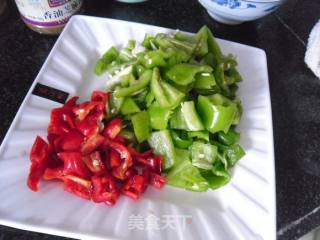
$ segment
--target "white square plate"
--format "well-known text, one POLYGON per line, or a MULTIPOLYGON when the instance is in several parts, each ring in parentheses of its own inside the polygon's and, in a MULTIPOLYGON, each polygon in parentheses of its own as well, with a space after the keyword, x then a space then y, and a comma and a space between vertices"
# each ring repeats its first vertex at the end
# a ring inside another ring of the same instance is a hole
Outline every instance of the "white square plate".
POLYGON ((155 34, 159 32, 170 32, 174 30, 159 27, 111 19, 81 16, 75 16, 70 21, 56 43, 34 82, 14 120, 1 146, 0 153, 0 224, 6 225, 23 229, 76 238, 89 239, 204 239, 242 240, 259 239, 271 240, 276 239, 276 218, 274 160, 272 123, 266 56, 264 50, 228 41, 218 40, 224 53, 231 53, 237 56, 240 71, 244 80, 240 85, 239 95, 243 101, 244 113, 239 129, 241 133, 241 145, 246 149, 246 155, 235 168, 230 184, 218 190, 201 193, 188 192, 168 186, 159 191, 150 187, 140 200, 136 202, 125 197, 120 198, 119 202, 113 208, 83 200, 63 191, 63 187, 55 183, 40 184, 40 192, 34 193, 27 188, 26 183, 29 167, 29 152, 36 135, 46 136, 46 130, 51 109, 61 104, 33 95, 32 91, 37 82, 70 93, 70 96, 79 95, 81 100, 88 99, 92 89, 103 89, 107 79, 106 75, 99 77, 95 76, 93 71, 96 60, 111 46, 124 44, 130 39, 143 40, 145 33, 155 34))

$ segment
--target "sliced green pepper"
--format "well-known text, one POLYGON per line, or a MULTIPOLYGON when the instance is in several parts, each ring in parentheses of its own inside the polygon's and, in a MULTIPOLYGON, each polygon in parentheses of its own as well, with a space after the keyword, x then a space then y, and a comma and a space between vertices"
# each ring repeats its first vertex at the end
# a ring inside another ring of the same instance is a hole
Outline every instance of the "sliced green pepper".
POLYGON ((135 135, 139 143, 140 143, 148 139, 150 135, 151 129, 150 130, 149 116, 147 112, 146 111, 142 111, 132 116, 131 120, 132 122, 135 135))
POLYGON ((234 119, 237 110, 235 104, 221 95, 219 94, 208 96, 199 96, 198 99, 197 109, 200 117, 206 128, 206 129, 212 133, 215 133, 221 131, 228 132, 229 129, 234 119))
POLYGON ((198 142, 200 141, 194 141, 190 149, 191 152, 192 164, 193 165, 199 168, 208 170, 212 169, 212 165, 216 159, 217 155, 217 147, 208 143, 198 142))
POLYGON ((149 83, 151 79, 152 75, 152 71, 150 70, 146 70, 136 82, 135 84, 125 88, 116 89, 114 93, 116 97, 124 97, 129 96, 137 92, 146 87, 149 83))
POLYGON ((231 127, 227 133, 223 132, 218 132, 217 137, 218 135, 218 141, 221 142, 221 143, 229 146, 234 144, 239 141, 241 135, 232 128, 231 127))
POLYGON ((174 34, 174 38, 178 40, 187 42, 192 43, 196 43, 197 40, 194 35, 188 35, 179 31, 178 31, 174 34))
POLYGON ((179 148, 185 149, 192 145, 193 142, 192 139, 187 139, 189 138, 185 139, 181 138, 177 132, 173 130, 171 130, 171 135, 175 146, 179 148))
POLYGON ((154 68, 151 83, 151 91, 159 105, 162 107, 174 107, 180 104, 185 95, 171 85, 165 82, 161 81, 160 73, 158 68, 154 68))
POLYGON ((206 65, 196 65, 184 63, 180 63, 182 64, 177 64, 170 68, 166 75, 168 78, 177 84, 182 85, 187 85, 195 81, 195 76, 197 73, 204 72, 212 72, 213 69, 210 66, 206 65))
POLYGON ((176 38, 174 38, 165 34, 157 34, 155 41, 158 46, 165 49, 170 48, 176 48, 185 52, 189 55, 191 55, 193 52, 196 46, 196 44, 191 42, 186 41, 182 41, 176 38))
POLYGON ((146 69, 146 68, 141 65, 138 64, 134 66, 134 72, 137 77, 141 77, 142 73, 143 74, 146 69))
POLYGON ((151 69, 155 67, 165 67, 166 65, 166 61, 164 60, 163 53, 161 50, 154 50, 156 51, 151 51, 147 52, 144 54, 139 56, 139 62, 145 67, 149 69, 151 69))
POLYGON ((198 73, 197 75, 196 73, 194 87, 200 89, 212 89, 212 87, 216 85, 216 82, 214 77, 213 74, 209 73, 198 73))
POLYGON ((195 38, 197 42, 196 48, 195 49, 194 54, 198 56, 203 56, 207 54, 208 52, 208 34, 207 27, 204 26, 199 30, 195 36, 195 38))
POLYGON ((226 170, 221 162, 217 161, 214 165, 214 166, 211 170, 201 171, 201 175, 205 178, 208 183, 210 187, 210 188, 215 189, 219 188, 227 184, 230 180, 230 175, 228 171, 229 170, 226 170))
POLYGON ((240 122, 242 116, 243 110, 242 106, 241 101, 236 99, 235 101, 234 101, 237 107, 237 110, 232 124, 234 125, 238 125, 240 122))
POLYGON ((176 108, 172 115, 170 119, 170 128, 173 129, 179 129, 188 131, 189 129, 182 114, 181 107, 180 105, 178 108, 176 108))
POLYGON ((228 163, 228 166, 234 166, 245 154, 245 152, 239 144, 234 144, 225 150, 224 154, 228 163))
POLYGON ((154 43, 155 39, 155 37, 149 34, 146 34, 142 43, 142 47, 143 46, 148 49, 150 50, 154 50, 157 49, 154 43))
POLYGON ((209 141, 209 132, 207 131, 191 131, 189 132, 188 133, 188 137, 191 138, 201 139, 207 141, 209 141))
POLYGON ((121 77, 121 87, 127 87, 130 83, 131 82, 134 80, 135 80, 135 78, 133 74, 132 73, 132 72, 129 73, 122 76, 121 77))
POLYGON ((134 59, 135 58, 132 53, 132 51, 135 47, 136 43, 134 40, 129 40, 127 46, 121 50, 119 54, 118 59, 121 62, 128 62, 134 59))
POLYGON ((172 112, 169 108, 165 108, 161 107, 156 103, 154 103, 148 108, 148 112, 149 114, 151 127, 154 129, 163 130, 161 129, 166 129, 168 124, 169 119, 172 112))
POLYGON ((176 155, 174 147, 170 133, 168 130, 162 130, 160 131, 152 132, 148 140, 148 142, 154 153, 157 154, 162 155, 164 158, 164 169, 168 169, 172 167, 175 163, 176 155))
POLYGON ((145 99, 145 103, 146 107, 150 107, 152 103, 153 103, 155 98, 152 92, 150 91, 149 91, 145 99))
POLYGON ((186 95, 168 83, 163 81, 161 84, 164 91, 166 97, 167 97, 169 105, 168 107, 170 107, 174 108, 179 105, 185 96, 186 95))
POLYGON ((174 129, 180 129, 190 131, 199 131, 204 130, 204 127, 196 111, 195 106, 193 101, 189 101, 187 102, 183 102, 180 107, 176 109, 170 121, 170 127, 174 129))
POLYGON ((204 28, 208 29, 207 30, 207 35, 208 51, 212 53, 214 55, 218 62, 221 61, 222 61, 222 52, 215 38, 209 28, 205 26, 204 28))
MULTIPOLYGON (((112 117, 119 113, 124 100, 124 98, 119 98, 114 96, 116 95, 112 94, 111 93, 108 105, 107 114, 108 112, 107 117, 112 117)), ((120 87, 116 87, 117 90, 120 87)))
POLYGON ((145 104, 146 98, 149 92, 149 90, 147 87, 143 89, 136 93, 131 97, 140 108, 144 108, 145 106, 145 104))
POLYGON ((177 187, 192 191, 202 192, 207 190, 209 186, 208 187, 208 182, 202 177, 198 169, 191 164, 190 159, 190 155, 188 150, 176 149, 177 156, 177 160, 175 164, 166 177, 167 177, 168 184, 177 187))
POLYGON ((106 71, 109 64, 115 60, 116 60, 119 54, 118 50, 114 47, 111 47, 98 61, 95 66, 95 72, 98 76, 102 74, 106 71))
POLYGON ((139 112, 141 111, 137 104, 135 102, 131 97, 125 97, 120 109, 121 114, 125 115, 139 112))
POLYGON ((153 71, 151 83, 151 91, 157 101, 161 107, 167 107, 169 106, 169 102, 165 95, 164 91, 160 82, 161 80, 161 78, 160 73, 158 68, 154 68, 153 71))
POLYGON ((197 131, 204 130, 204 127, 196 111, 194 101, 190 101, 186 102, 183 102, 181 105, 181 112, 183 116, 187 126, 190 131, 197 131))

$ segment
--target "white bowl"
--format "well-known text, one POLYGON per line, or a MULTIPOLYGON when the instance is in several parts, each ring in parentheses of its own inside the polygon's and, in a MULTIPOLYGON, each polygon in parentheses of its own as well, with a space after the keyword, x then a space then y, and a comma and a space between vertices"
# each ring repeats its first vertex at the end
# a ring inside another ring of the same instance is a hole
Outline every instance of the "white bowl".
POLYGON ((219 22, 231 25, 241 24, 242 22, 255 20, 269 14, 278 8, 285 0, 198 0, 207 10, 210 16, 219 22))

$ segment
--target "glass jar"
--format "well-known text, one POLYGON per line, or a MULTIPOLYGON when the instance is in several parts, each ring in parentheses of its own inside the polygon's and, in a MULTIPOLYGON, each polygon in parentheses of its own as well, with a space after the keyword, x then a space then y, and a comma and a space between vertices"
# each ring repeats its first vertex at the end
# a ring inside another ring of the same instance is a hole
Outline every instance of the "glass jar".
POLYGON ((76 13, 81 9, 82 5, 82 0, 15 0, 22 19, 28 27, 37 32, 45 34, 50 34, 52 35, 60 33, 65 25, 72 15, 76 13))
POLYGON ((8 6, 7 7, 7 2, 6 0, 2 0, 2 1, 0 0, 0 22, 5 18, 7 14, 7 10, 8 6))

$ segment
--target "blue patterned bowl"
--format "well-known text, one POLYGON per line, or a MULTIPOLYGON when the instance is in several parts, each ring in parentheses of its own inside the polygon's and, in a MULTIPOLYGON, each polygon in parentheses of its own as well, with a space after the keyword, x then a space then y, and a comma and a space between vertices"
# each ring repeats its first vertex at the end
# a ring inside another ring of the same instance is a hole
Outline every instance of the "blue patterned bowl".
POLYGON ((239 24, 246 21, 251 21, 262 17, 272 12, 278 8, 285 0, 198 0, 207 10, 210 16, 219 22, 231 25, 239 24))

